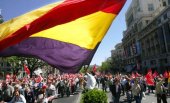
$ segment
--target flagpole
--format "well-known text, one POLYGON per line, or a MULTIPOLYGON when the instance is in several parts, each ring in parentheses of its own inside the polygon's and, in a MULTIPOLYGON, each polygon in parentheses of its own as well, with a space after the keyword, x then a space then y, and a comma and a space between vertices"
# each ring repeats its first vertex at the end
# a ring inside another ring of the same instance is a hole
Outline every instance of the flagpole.
POLYGON ((89 67, 89 65, 84 65, 84 69, 86 73, 89 67))

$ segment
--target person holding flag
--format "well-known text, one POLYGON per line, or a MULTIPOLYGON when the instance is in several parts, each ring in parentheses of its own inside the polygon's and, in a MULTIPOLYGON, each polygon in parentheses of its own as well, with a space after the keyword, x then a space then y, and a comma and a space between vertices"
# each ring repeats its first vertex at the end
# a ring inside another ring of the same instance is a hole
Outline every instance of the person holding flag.
POLYGON ((86 89, 91 90, 95 88, 96 84, 95 73, 93 71, 89 72, 88 72, 86 68, 86 73, 85 73, 87 76, 86 89))
POLYGON ((30 77, 30 71, 28 67, 28 65, 27 67, 25 63, 24 66, 24 70, 28 77, 30 77))

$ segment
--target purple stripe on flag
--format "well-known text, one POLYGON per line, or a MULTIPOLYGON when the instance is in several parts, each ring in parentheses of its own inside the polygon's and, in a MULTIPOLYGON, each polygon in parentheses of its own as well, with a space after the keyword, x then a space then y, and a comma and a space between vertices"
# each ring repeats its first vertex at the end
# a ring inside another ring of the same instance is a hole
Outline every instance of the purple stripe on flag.
POLYGON ((93 50, 88 50, 75 45, 59 41, 51 39, 45 38, 38 37, 34 38, 29 38, 16 45, 10 47, 0 52, 0 57, 5 56, 16 56, 33 57, 37 57, 45 61, 51 65, 64 72, 69 72, 73 73, 78 72, 78 71, 84 63, 85 59, 86 61, 92 51, 93 50))

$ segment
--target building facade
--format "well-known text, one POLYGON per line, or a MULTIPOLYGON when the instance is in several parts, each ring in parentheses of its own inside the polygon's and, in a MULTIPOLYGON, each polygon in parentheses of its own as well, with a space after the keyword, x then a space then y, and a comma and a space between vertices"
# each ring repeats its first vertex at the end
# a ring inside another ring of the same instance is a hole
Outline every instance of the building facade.
POLYGON ((116 69, 120 71, 123 71, 123 58, 122 60, 123 56, 123 50, 122 43, 118 43, 115 47, 115 49, 111 51, 111 56, 114 67, 116 69))
POLYGON ((168 5, 160 14, 155 17, 154 18, 144 29, 139 32, 139 36, 138 38, 141 44, 141 51, 142 67, 147 68, 151 68, 156 70, 160 73, 164 73, 162 72, 170 68, 170 8, 168 5))
POLYGON ((122 45, 124 50, 124 58, 123 58, 125 66, 124 64, 124 66, 127 71, 130 71, 134 69, 140 70, 141 69, 143 64, 142 59, 143 59, 141 54, 142 52, 141 39, 139 39, 140 34, 139 33, 146 27, 147 27, 150 22, 156 17, 166 8, 168 4, 168 0, 163 1, 161 0, 132 0, 132 2, 125 15, 126 19, 127 31, 126 29, 123 33, 122 45), (166 3, 166 5, 162 5, 164 4, 165 1, 166 3))

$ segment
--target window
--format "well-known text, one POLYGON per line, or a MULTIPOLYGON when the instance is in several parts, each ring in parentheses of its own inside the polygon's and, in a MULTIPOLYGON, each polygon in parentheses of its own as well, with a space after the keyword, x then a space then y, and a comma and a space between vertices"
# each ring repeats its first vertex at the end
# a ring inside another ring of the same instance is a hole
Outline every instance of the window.
POLYGON ((144 63, 145 67, 146 65, 146 60, 144 63))
POLYGON ((143 23, 141 21, 138 25, 138 30, 141 30, 143 26, 143 23))
POLYGON ((139 6, 138 11, 139 13, 141 10, 139 6))
POLYGON ((129 27, 130 25, 133 21, 133 19, 134 21, 133 14, 128 18, 127 23, 129 27))
POLYGON ((164 0, 163 5, 164 6, 166 6, 166 2, 164 0))
POLYGON ((149 20, 144 21, 146 22, 147 25, 149 22, 149 20))
POLYGON ((167 14, 163 14, 165 15, 163 16, 165 21, 167 18, 167 14))
POLYGON ((157 20, 157 24, 160 24, 161 22, 161 18, 157 20))
POLYGON ((155 65, 156 64, 156 60, 151 60, 150 63, 151 65, 155 65))
POLYGON ((152 4, 148 4, 148 11, 153 11, 154 9, 154 5, 152 4))

